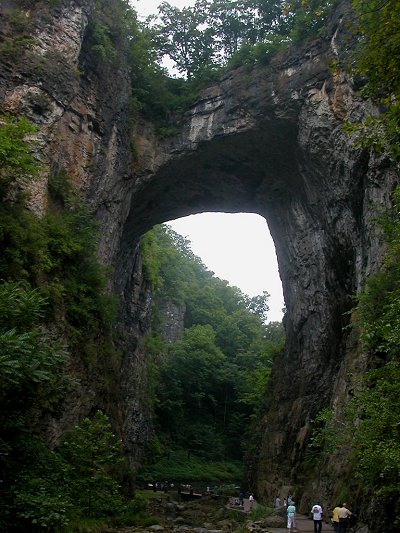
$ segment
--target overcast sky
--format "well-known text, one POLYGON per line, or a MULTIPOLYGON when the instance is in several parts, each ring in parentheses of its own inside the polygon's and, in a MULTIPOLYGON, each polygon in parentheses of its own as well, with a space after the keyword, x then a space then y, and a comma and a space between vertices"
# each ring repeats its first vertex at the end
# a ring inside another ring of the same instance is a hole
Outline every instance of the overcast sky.
MULTIPOLYGON (((157 8, 162 2, 162 0, 130 0, 131 5, 136 9, 139 15, 147 16, 153 14, 157 12, 157 8)), ((195 3, 195 0, 169 0, 168 3, 175 6, 179 7, 181 9, 184 7, 192 5, 195 3)))
MULTIPOLYGON (((217 277, 227 280, 229 284, 239 287, 246 295, 255 296, 267 291, 270 295, 269 303, 270 309, 268 320, 273 321, 278 321, 282 319, 282 309, 284 305, 281 283, 278 271, 274 245, 267 226, 265 219, 258 215, 242 213, 238 214, 212 213, 204 213, 187 217, 167 223, 177 232, 190 240, 192 250, 217 277)), ((161 0, 130 0, 140 16, 147 16, 156 12, 161 0)), ((193 4, 195 0, 170 0, 169 3, 180 8, 193 4)))

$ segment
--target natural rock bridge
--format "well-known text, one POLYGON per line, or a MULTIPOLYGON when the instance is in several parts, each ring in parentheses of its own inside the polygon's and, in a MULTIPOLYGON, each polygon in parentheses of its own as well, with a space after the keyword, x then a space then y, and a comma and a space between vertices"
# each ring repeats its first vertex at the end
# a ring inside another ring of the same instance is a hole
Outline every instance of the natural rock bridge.
MULTIPOLYGON (((322 407, 330 405, 336 394, 346 394, 347 383, 344 375, 356 364, 344 330, 349 320, 348 312, 354 304, 351 297, 361 286, 366 275, 375 269, 380 257, 379 237, 373 222, 376 213, 389 204, 391 173, 353 144, 343 129, 343 122, 350 117, 360 117, 368 111, 366 103, 357 98, 351 83, 343 73, 331 70, 329 66, 333 59, 339 60, 341 21, 340 16, 332 24, 331 41, 319 41, 305 50, 276 58, 267 67, 243 68, 230 73, 219 83, 204 91, 196 105, 188 111, 178 136, 162 142, 156 141, 145 128, 138 128, 136 139, 139 165, 134 168, 135 179, 127 218, 124 223, 118 262, 122 267, 117 278, 125 283, 123 273, 132 261, 127 249, 140 235, 157 223, 204 211, 255 212, 266 218, 275 243, 287 310, 285 318, 287 345, 285 358, 276 364, 262 462, 262 474, 257 474, 259 495, 282 485, 282 479, 293 480, 295 465, 304 458, 311 421, 322 407)), ((123 293, 125 287, 119 283, 118 290, 123 293)))
MULTIPOLYGON (((360 288, 367 274, 375 270, 381 257, 380 237, 374 223, 375 214, 389 205, 395 175, 388 165, 355 146, 342 128, 346 118, 361 118, 372 106, 356 96, 351 83, 342 70, 329 68, 333 60, 340 65, 343 5, 332 20, 328 39, 274 58, 267 66, 245 67, 229 73, 218 83, 206 90, 182 120, 178 135, 164 140, 157 139, 152 125, 137 118, 133 134, 129 125, 129 81, 126 68, 108 75, 93 55, 86 31, 96 5, 92 0, 60 0, 50 16, 38 4, 29 14, 35 21, 35 51, 43 57, 57 57, 57 67, 45 72, 31 68, 29 59, 3 65, 0 82, 1 110, 26 113, 41 126, 41 150, 52 171, 66 170, 85 193, 95 208, 103 229, 99 245, 100 258, 114 269, 110 285, 123 301, 118 327, 120 348, 123 354, 121 405, 125 440, 133 461, 138 457, 148 434, 147 413, 141 399, 143 359, 142 342, 150 311, 150 295, 142 281, 137 244, 141 235, 158 223, 203 211, 252 212, 265 216, 275 243, 286 305, 287 348, 284 358, 276 363, 262 456, 257 463, 258 496, 264 495, 283 483, 302 482, 300 461, 304 458, 310 421, 320 409, 347 392, 346 372, 361 366, 343 329, 347 324, 352 294, 360 288), (129 149, 134 136, 135 154, 129 149)), ((33 207, 40 211, 46 207, 46 175, 33 192, 33 207)))

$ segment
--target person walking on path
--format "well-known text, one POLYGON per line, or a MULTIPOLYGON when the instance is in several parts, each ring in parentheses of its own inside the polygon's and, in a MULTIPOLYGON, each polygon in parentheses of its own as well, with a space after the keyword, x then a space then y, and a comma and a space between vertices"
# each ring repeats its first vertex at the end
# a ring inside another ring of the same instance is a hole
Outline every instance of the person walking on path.
POLYGON ((316 504, 311 508, 312 517, 314 525, 314 533, 321 533, 322 529, 322 520, 323 510, 321 506, 322 505, 316 504))
POLYGON ((253 507, 254 503, 254 498, 252 492, 249 496, 249 510, 251 511, 253 507))
POLYGON ((280 495, 277 495, 275 501, 275 508, 278 509, 281 507, 281 500, 279 496, 280 495))
POLYGON ((239 505, 243 507, 244 501, 244 496, 243 492, 240 492, 238 500, 239 500, 239 505))
POLYGON ((346 533, 348 529, 349 525, 349 519, 352 514, 350 510, 347 507, 347 503, 343 503, 338 512, 339 522, 339 533, 346 533))
POLYGON ((334 529, 334 533, 338 533, 339 531, 339 513, 340 507, 338 504, 332 511, 332 520, 331 518, 333 529, 334 529))
POLYGON ((296 527, 296 522, 295 517, 296 511, 295 502, 292 500, 290 504, 287 508, 287 528, 289 532, 295 529, 296 527))

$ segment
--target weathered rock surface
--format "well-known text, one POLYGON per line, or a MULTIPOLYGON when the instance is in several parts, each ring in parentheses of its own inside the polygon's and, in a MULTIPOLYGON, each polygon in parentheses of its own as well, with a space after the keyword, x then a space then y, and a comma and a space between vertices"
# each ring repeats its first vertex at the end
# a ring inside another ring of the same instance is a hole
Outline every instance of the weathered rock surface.
MULTIPOLYGON (((394 167, 354 145, 342 128, 345 120, 374 112, 370 103, 360 99, 343 71, 329 68, 333 60, 340 64, 342 49, 342 17, 346 18, 346 2, 338 7, 327 38, 273 59, 269 65, 235 70, 205 91, 185 116, 177 136, 162 141, 155 136, 152 125, 138 119, 132 132, 129 125, 129 87, 127 66, 123 62, 111 72, 93 54, 88 26, 96 6, 93 0, 61 0, 51 9, 40 2, 29 3, 28 16, 32 23, 33 49, 18 61, 4 60, 1 66, 0 91, 0 110, 26 114, 40 126, 40 157, 49 164, 50 172, 63 170, 70 174, 95 208, 103 229, 99 244, 99 257, 113 269, 109 287, 118 294, 123 308, 116 327, 122 355, 120 405, 124 437, 133 464, 137 464, 149 435, 148 414, 141 397, 145 387, 145 363, 143 355, 143 335, 148 326, 152 298, 142 279, 138 243, 140 236, 156 224, 182 216, 206 211, 253 212, 265 216, 275 243, 287 310, 284 320, 288 342, 284 357, 275 363, 261 457, 254 460, 253 480, 259 498, 270 498, 283 484, 301 487, 304 506, 315 491, 326 490, 322 497, 330 498, 329 488, 322 489, 318 475, 306 476, 303 463, 309 438, 310 422, 322 407, 339 404, 351 386, 347 375, 363 370, 365 363, 345 331, 353 293, 361 288, 366 276, 377 268, 382 258, 381 238, 374 221, 377 213, 390 206, 390 194, 399 177, 394 167), (136 160, 129 147, 133 133, 136 151, 136 160)), ((32 207, 39 212, 46 208, 46 174, 33 190, 32 207)), ((19 4, 8 0, 6 8, 19 4)))

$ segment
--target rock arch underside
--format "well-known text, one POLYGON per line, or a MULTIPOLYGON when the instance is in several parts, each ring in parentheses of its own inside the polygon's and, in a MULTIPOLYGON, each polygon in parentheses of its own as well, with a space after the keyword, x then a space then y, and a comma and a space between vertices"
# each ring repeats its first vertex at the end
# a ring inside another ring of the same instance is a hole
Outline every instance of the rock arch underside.
MULTIPOLYGON (((376 213, 388 207, 397 173, 388 163, 355 146, 343 129, 343 121, 370 113, 373 105, 357 96, 351 81, 342 70, 329 68, 332 63, 340 64, 343 21, 346 17, 346 3, 340 5, 331 21, 327 38, 275 57, 268 65, 238 68, 207 89, 180 121, 178 134, 168 139, 158 139, 153 125, 138 116, 132 123, 129 113, 129 83, 127 67, 107 75, 93 56, 85 35, 96 4, 91 0, 61 0, 51 13, 39 2, 31 10, 36 54, 55 57, 58 67, 48 71, 31 68, 28 59, 1 64, 1 111, 25 113, 40 126, 40 152, 52 171, 67 170, 95 208, 102 229, 98 252, 103 262, 113 267, 110 286, 124 305, 116 327, 122 358, 119 399, 124 438, 133 464, 138 463, 149 433, 147 411, 141 400, 143 368, 143 335, 150 322, 151 295, 142 278, 138 241, 153 225, 190 214, 209 211, 260 213, 267 220, 276 248, 287 311, 284 320, 288 342, 283 358, 275 363, 260 457, 254 458, 252 478, 258 498, 269 498, 279 486, 300 487, 305 504, 310 493, 329 494, 330 488, 304 459, 310 434, 310 422, 323 407, 340 404, 351 386, 348 376, 364 369, 364 357, 345 328, 348 323, 353 294, 360 289, 366 276, 378 268, 382 255, 381 237, 374 221, 376 213)), ((46 175, 32 190, 32 208, 42 212, 46 205, 46 175)), ((343 475, 342 464, 332 468, 336 475, 343 475)))

